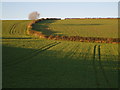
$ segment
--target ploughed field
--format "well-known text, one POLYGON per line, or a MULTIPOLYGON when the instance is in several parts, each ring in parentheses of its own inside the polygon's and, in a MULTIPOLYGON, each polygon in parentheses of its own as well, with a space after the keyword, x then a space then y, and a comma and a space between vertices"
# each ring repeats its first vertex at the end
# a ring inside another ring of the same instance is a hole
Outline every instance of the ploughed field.
MULTIPOLYGON (((27 30, 27 25, 32 21, 28 20, 10 20, 6 21, 2 21, 3 27, 2 33, 3 37, 2 42, 1 42, 3 46, 2 49, 2 55, 3 61, 2 59, 3 67, 3 88, 102 88, 100 87, 107 88, 113 88, 118 87, 118 68, 119 70, 118 63, 118 44, 102 43, 94 43, 70 41, 57 40, 39 39, 35 37, 26 34, 27 30)), ((97 29, 103 28, 101 31, 103 30, 105 32, 109 31, 109 30, 99 26, 89 25, 89 21, 88 23, 87 20, 83 20, 87 22, 85 26, 84 24, 80 26, 77 24, 81 24, 81 22, 77 20, 44 20, 40 22, 33 25, 34 26, 34 30, 41 31, 44 33, 49 35, 52 34, 57 35, 55 34, 66 35, 70 35, 74 36, 78 34, 81 36, 81 35, 86 35, 87 33, 87 27, 93 27, 97 29), (81 27, 86 28, 84 33, 82 34, 81 27), (71 28, 69 30, 64 26, 71 28), (69 25, 64 25, 64 24, 68 24, 69 22, 69 25), (76 26, 72 25, 75 24, 76 22, 76 26), (63 23, 63 25, 59 24, 63 23), (55 28, 53 29, 50 28, 55 28), (77 32, 76 34, 74 33, 77 32)), ((117 37, 116 34, 117 31, 114 22, 112 26, 109 21, 109 24, 107 23, 110 27, 114 27, 115 31, 110 28, 110 32, 106 33, 103 33, 103 36, 110 37, 117 37)), ((90 29, 92 31, 87 35, 95 36, 91 32, 94 32, 90 29)), ((100 21, 104 24, 108 21, 106 20, 100 21)), ((91 20, 92 24, 95 21, 96 24, 96 20, 91 20)), ((102 36, 102 31, 98 36, 101 34, 102 36)))

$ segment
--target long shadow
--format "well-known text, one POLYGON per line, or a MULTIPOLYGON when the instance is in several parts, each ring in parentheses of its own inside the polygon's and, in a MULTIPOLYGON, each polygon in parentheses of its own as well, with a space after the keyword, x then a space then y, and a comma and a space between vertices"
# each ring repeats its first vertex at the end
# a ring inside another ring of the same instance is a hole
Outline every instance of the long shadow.
POLYGON ((63 25, 76 26, 94 26, 101 25, 105 25, 103 24, 61 24, 59 25, 63 25))
POLYGON ((27 60, 31 59, 39 54, 44 51, 55 46, 60 43, 62 42, 54 42, 52 43, 51 43, 42 47, 38 49, 33 51, 34 52, 28 53, 26 54, 21 57, 16 58, 17 61, 13 63, 12 62, 7 64, 6 66, 10 66, 13 65, 13 66, 22 62, 26 60, 27 60), (21 59, 22 57, 22 61, 21 59))
POLYGON ((50 27, 48 25, 51 23, 53 23, 57 21, 58 20, 42 20, 44 21, 40 21, 33 25, 32 31, 33 30, 39 31, 46 35, 55 35, 53 34, 58 33, 58 31, 54 31, 48 28, 50 27))
MULTIPOLYGON (((96 87, 94 74, 94 70, 91 68, 93 67, 92 60, 93 57, 89 58, 88 57, 85 61, 80 59, 83 57, 79 57, 81 58, 79 59, 76 59, 64 57, 62 59, 62 54, 63 56, 64 52, 56 51, 52 50, 48 50, 49 47, 45 49, 36 56, 33 58, 29 58, 26 62, 26 60, 24 61, 21 57, 21 61, 23 62, 18 63, 13 66, 11 64, 11 67, 6 67, 6 63, 13 62, 13 63, 17 61, 16 57, 20 57, 24 55, 26 52, 30 57, 30 53, 33 52, 34 49, 27 49, 11 47, 3 46, 3 55, 2 53, 3 59, 3 66, 2 64, 3 70, 3 88, 10 88, 8 87, 15 88, 56 88, 90 88, 96 87), (59 54, 61 54, 61 57, 58 57, 59 54)), ((111 87, 116 87, 116 79, 111 76, 113 76, 112 74, 113 72, 117 72, 117 70, 111 70, 111 74, 107 74, 113 79, 109 80, 113 83, 111 87)), ((104 84, 105 82, 102 82, 102 80, 100 81, 98 81, 103 83, 103 85, 99 86, 104 88, 109 87, 104 84)), ((111 65, 107 66, 107 63, 104 63, 104 61, 101 61, 104 65, 105 66, 111 69, 111 65)), ((115 62, 111 60, 111 64, 115 63, 115 62)), ((97 66, 96 67, 97 69, 97 66)), ((107 70, 106 71, 107 73, 107 70)), ((99 76, 98 77, 99 79, 99 76)))
POLYGON ((101 57, 101 48, 100 50, 101 46, 99 44, 98 47, 98 57, 99 55, 98 59, 99 57, 99 62, 100 68, 102 71, 102 73, 108 86, 111 87, 111 84, 108 78, 107 77, 106 73, 102 64, 101 57))
POLYGON ((95 58, 96 54, 95 56, 96 52, 96 47, 97 45, 94 46, 93 55, 93 66, 95 78, 96 83, 96 87, 99 88, 100 84, 99 80, 98 79, 98 73, 97 66, 95 60, 96 62, 95 58))
POLYGON ((32 37, 3 37, 0 39, 32 39, 32 37))

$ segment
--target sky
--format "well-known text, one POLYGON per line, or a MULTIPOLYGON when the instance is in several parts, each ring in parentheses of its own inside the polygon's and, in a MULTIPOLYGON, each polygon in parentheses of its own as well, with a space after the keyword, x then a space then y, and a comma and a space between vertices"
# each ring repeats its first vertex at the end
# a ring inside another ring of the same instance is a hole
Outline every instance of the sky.
POLYGON ((0 0, 3 2, 119 2, 119 0, 0 0))
POLYGON ((81 18, 92 17, 90 18, 97 17, 104 17, 102 18, 109 17, 118 17, 118 2, 2 2, 2 18, 0 19, 14 19, 12 20, 17 19, 28 19, 29 12, 30 13, 34 11, 36 11, 40 13, 40 17, 42 18, 47 17, 51 17, 68 18, 81 18))

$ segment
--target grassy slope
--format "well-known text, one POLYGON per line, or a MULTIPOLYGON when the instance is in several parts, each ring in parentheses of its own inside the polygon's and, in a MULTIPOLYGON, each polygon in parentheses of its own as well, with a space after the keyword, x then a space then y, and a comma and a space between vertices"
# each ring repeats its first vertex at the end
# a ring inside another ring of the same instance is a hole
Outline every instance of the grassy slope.
POLYGON ((116 19, 71 19, 73 20, 68 19, 66 20, 51 20, 43 21, 43 23, 41 23, 41 22, 35 25, 34 29, 40 31, 45 32, 45 34, 51 35, 49 34, 56 35, 60 35, 73 36, 94 37, 102 37, 117 38, 118 36, 118 20, 116 19), (46 33, 45 31, 43 31, 45 28, 50 30, 52 32, 46 33), (40 28, 41 27, 43 28, 40 28))
POLYGON ((2 37, 5 38, 20 38, 25 37, 23 38, 28 37, 30 37, 26 35, 26 27, 29 22, 32 22, 29 20, 3 20, 2 23, 2 29, 3 29, 2 33, 2 37))
MULTIPOLYGON (((117 44, 109 44, 89 43, 74 42, 68 41, 58 41, 42 39, 3 39, 3 87, 11 87, 16 88, 14 87, 21 88, 45 88, 43 87, 53 88, 57 87, 59 88, 64 87, 75 88, 79 87, 83 88, 96 87, 117 87, 118 81, 117 63, 118 59, 117 57, 118 55, 118 51, 117 53, 118 48, 117 44), (96 47, 96 52, 94 56, 94 46, 96 45, 101 45, 100 53, 101 59, 99 59, 98 47, 96 47), (60 42, 62 43, 57 43, 60 42)), ((20 29, 16 29, 17 32, 17 30, 22 30, 20 29)), ((11 36, 9 37, 13 37, 12 33, 11 36)), ((5 28, 5 25, 2 26, 5 28)), ((17 36, 17 33, 14 34, 17 36)), ((6 33, 8 29, 9 28, 7 28, 6 33)))

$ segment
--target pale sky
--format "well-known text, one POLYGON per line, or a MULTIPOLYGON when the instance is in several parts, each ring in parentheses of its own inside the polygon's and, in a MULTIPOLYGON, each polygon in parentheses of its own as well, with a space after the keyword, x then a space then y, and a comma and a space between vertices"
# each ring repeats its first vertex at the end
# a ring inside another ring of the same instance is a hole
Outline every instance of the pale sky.
POLYGON ((3 2, 119 2, 120 0, 0 0, 3 2))
POLYGON ((94 17, 104 17, 102 18, 109 17, 118 17, 118 2, 3 2, 2 5, 2 19, 27 19, 29 13, 33 12, 34 11, 38 11, 40 13, 40 17, 54 17, 71 18, 77 18, 94 17))

